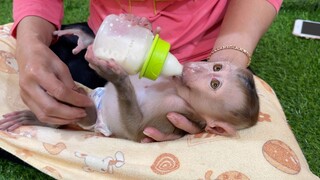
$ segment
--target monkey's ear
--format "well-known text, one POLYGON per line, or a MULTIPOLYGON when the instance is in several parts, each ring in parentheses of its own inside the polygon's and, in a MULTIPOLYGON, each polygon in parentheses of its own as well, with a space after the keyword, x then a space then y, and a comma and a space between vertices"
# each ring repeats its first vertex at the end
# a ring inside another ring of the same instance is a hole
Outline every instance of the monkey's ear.
POLYGON ((215 134, 223 136, 233 137, 238 136, 237 132, 235 127, 229 123, 221 121, 214 121, 212 122, 206 126, 205 131, 212 134, 215 134))

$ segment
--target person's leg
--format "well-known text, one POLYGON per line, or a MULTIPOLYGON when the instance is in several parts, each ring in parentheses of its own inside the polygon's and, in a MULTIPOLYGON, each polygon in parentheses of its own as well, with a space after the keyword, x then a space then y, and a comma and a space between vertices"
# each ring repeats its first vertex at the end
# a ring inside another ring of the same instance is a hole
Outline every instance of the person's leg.
MULTIPOLYGON (((96 74, 96 72, 89 67, 87 62, 84 57, 86 50, 83 50, 76 55, 73 54, 72 51, 77 45, 78 36, 73 35, 66 35, 60 37, 57 42, 51 45, 50 47, 57 55, 68 67, 74 80, 90 88, 103 87, 107 81, 102 78, 96 74)), ((63 25, 61 29, 80 29, 85 32, 94 38, 94 34, 88 26, 87 23, 76 23, 78 24, 63 25)))

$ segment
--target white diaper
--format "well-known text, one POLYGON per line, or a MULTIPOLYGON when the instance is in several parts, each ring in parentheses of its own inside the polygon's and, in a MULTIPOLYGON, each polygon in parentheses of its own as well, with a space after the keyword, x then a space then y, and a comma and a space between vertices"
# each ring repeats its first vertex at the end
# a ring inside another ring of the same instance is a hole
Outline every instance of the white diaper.
POLYGON ((108 126, 106 123, 106 121, 103 121, 102 112, 101 114, 102 103, 102 99, 105 92, 105 88, 104 87, 100 87, 95 89, 89 94, 89 96, 93 101, 96 107, 97 112, 97 116, 96 123, 93 125, 89 126, 85 126, 79 123, 77 124, 82 128, 90 131, 99 132, 106 136, 110 136, 111 135, 111 131, 110 131, 108 126))

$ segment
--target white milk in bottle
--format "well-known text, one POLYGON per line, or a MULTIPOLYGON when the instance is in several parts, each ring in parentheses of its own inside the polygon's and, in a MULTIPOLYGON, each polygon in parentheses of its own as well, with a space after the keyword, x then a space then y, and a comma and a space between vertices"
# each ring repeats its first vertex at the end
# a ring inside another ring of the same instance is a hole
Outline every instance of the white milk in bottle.
POLYGON ((169 52, 170 44, 165 41, 160 39, 158 35, 154 36, 152 32, 148 29, 137 25, 132 25, 131 22, 120 16, 112 14, 106 17, 103 22, 98 31, 93 44, 93 49, 95 56, 106 61, 112 59, 122 66, 127 73, 131 75, 136 74, 140 71, 140 77, 145 77, 154 80, 160 75, 167 76, 180 75, 182 72, 182 66, 174 56, 169 52))

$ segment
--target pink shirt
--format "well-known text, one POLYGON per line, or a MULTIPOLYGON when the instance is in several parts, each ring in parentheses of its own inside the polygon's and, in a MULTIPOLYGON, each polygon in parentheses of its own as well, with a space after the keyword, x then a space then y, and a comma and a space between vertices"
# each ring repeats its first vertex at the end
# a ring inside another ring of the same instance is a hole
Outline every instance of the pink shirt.
MULTIPOLYGON (((96 33, 105 16, 109 14, 131 13, 140 16, 147 17, 154 27, 160 26, 161 30, 160 34, 161 38, 171 43, 171 51, 181 62, 205 60, 212 48, 219 31, 221 23, 225 13, 228 0, 140 0, 90 0, 90 15, 88 21, 90 28, 96 33)), ((19 21, 26 16, 33 15, 43 17, 60 28, 63 15, 63 5, 62 0, 14 0, 14 7, 13 11, 14 21, 13 35, 15 35, 15 28, 19 21)), ((275 8, 279 12, 282 0, 268 0, 275 8)))

